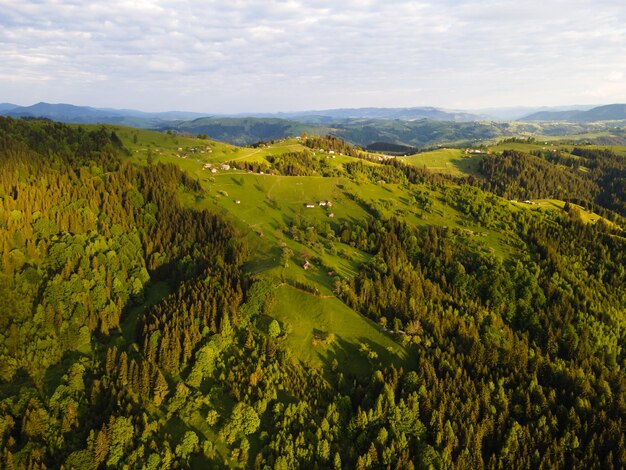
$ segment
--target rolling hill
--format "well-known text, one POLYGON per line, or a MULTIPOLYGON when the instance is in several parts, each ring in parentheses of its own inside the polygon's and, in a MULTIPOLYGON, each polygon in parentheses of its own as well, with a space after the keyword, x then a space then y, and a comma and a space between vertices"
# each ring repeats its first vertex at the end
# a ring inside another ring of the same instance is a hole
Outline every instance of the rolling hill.
POLYGON ((479 116, 462 112, 450 112, 435 108, 358 108, 244 117, 205 116, 199 113, 178 112, 148 113, 134 110, 104 109, 62 104, 39 103, 26 107, 6 103, 0 106, 0 115, 31 118, 41 117, 68 123, 107 123, 146 129, 167 130, 194 135, 206 135, 214 139, 239 145, 246 145, 306 133, 310 135, 334 135, 364 148, 372 144, 381 149, 401 146, 416 148, 482 143, 506 137, 525 136, 558 136, 571 135, 578 139, 603 143, 619 144, 626 141, 623 130, 626 124, 613 120, 626 117, 625 105, 612 105, 597 107, 587 111, 544 112, 529 116, 525 121, 507 122, 475 121, 479 116))
POLYGON ((455 111, 432 107, 385 108, 366 107, 368 108, 346 108, 322 110, 315 110, 299 112, 266 114, 252 115, 258 117, 276 117, 310 123, 311 122, 328 123, 345 120, 358 119, 373 119, 409 121, 427 119, 442 121, 465 122, 482 120, 486 117, 459 110, 455 111))
POLYGON ((626 417, 623 401, 626 329, 625 148, 514 139, 478 148, 448 148, 396 158, 361 151, 334 137, 291 137, 253 147, 240 147, 205 138, 112 125, 64 125, 57 122, 0 118, 0 343, 0 458, 7 468, 291 468, 497 468, 621 468, 626 461, 626 448, 619 428, 626 417))

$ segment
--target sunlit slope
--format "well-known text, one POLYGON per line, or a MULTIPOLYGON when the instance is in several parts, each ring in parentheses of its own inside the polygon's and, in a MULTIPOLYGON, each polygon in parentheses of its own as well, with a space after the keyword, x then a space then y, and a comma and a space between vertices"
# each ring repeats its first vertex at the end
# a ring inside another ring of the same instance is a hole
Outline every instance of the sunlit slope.
MULTIPOLYGON (((466 188, 447 183, 440 185, 409 185, 349 179, 342 166, 358 159, 342 155, 323 154, 342 176, 331 177, 311 176, 287 176, 240 170, 232 168, 232 162, 267 162, 267 157, 297 151, 314 151, 304 146, 299 138, 281 140, 258 147, 238 147, 210 140, 119 128, 117 132, 131 152, 130 158, 142 164, 161 162, 176 164, 198 179, 204 191, 202 197, 181 194, 190 206, 221 211, 233 221, 251 249, 246 269, 251 274, 270 278, 278 287, 275 307, 267 314, 292 327, 286 340, 299 359, 314 365, 328 364, 337 354, 353 354, 353 360, 367 368, 367 354, 360 350, 362 344, 382 345, 382 349, 402 363, 405 357, 401 347, 377 325, 361 317, 334 296, 333 283, 336 276, 347 278, 354 276, 370 255, 352 246, 340 236, 325 236, 331 231, 341 235, 341 229, 369 219, 396 217, 418 227, 438 226, 453 230, 475 249, 502 258, 511 257, 515 252, 518 240, 514 234, 508 232, 502 221, 519 211, 563 209, 563 201, 547 200, 531 204, 508 201, 473 188, 466 188), (325 347, 321 337, 333 334, 338 342, 332 347, 346 346, 334 352, 325 347), (481 204, 491 208, 479 218, 474 211, 481 204), (292 253, 286 265, 280 261, 285 249, 292 253), (387 351, 388 346, 395 344, 398 348, 387 351)), ((441 149, 401 158, 408 164, 459 177, 478 174, 479 162, 490 151, 503 149, 504 143, 493 149, 441 149)), ((582 219, 591 222, 598 220, 597 215, 579 208, 582 219)), ((543 143, 510 144, 514 147, 527 145, 532 150, 550 147, 543 143)), ((373 160, 366 165, 380 165, 373 160)))

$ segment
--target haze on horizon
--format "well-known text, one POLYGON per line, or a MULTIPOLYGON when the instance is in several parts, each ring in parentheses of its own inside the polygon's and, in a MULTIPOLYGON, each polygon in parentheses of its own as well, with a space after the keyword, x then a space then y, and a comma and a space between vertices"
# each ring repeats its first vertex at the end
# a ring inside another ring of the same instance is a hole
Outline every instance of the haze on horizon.
POLYGON ((230 2, 162 0, 87 2, 77 0, 0 0, 0 100, 22 105, 43 101, 150 111, 179 110, 221 113, 293 111, 347 107, 391 107, 436 106, 454 109, 626 102, 626 4, 621 0, 512 1, 448 0, 433 2, 394 0, 346 1, 247 0, 230 2))

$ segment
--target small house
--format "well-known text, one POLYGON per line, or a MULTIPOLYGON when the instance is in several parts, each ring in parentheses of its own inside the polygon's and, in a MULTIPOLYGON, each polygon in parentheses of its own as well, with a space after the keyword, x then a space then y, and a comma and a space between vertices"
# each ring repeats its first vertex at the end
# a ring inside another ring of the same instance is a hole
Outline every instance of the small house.
POLYGON ((308 270, 311 266, 310 264, 306 259, 302 265, 302 267, 304 270, 308 270))
POLYGON ((329 218, 333 218, 334 217, 334 213, 329 213, 328 216, 329 218))
POLYGON ((320 201, 319 204, 319 206, 326 206, 327 204, 327 202, 325 201, 320 201))
POLYGON ((306 206, 306 208, 315 208, 315 204, 311 203, 307 203, 306 206))
POLYGON ((235 204, 240 204, 241 202, 241 201, 237 199, 236 201, 235 199, 235 204))

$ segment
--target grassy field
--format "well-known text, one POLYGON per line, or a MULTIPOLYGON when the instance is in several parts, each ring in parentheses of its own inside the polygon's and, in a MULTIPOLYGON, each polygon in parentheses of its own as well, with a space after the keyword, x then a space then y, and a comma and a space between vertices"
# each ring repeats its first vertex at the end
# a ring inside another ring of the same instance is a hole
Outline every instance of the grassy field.
MULTIPOLYGON (((576 156, 569 153, 576 147, 582 146, 571 142, 582 141, 604 136, 606 134, 580 134, 582 135, 565 136, 538 136, 535 141, 531 143, 521 142, 503 142, 489 146, 488 150, 494 152, 501 152, 504 150, 515 150, 527 153, 534 151, 557 149, 568 156, 576 158, 576 156)), ((612 151, 619 155, 626 155, 626 146, 621 146, 615 145, 610 147, 612 151)), ((607 147, 602 145, 584 145, 585 148, 594 149, 602 149, 607 147)))
MULTIPOLYGON (((288 139, 260 149, 234 147, 227 144, 212 143, 213 152, 186 158, 177 157, 174 146, 183 144, 169 136, 148 131, 138 131, 137 147, 158 144, 158 153, 154 160, 178 165, 199 180, 206 192, 202 200, 186 200, 189 205, 221 211, 229 216, 252 248, 252 256, 248 268, 253 272, 279 273, 280 244, 285 244, 294 251, 296 260, 303 261, 307 252, 312 257, 321 257, 326 265, 337 266, 340 271, 353 272, 366 257, 348 246, 337 245, 338 255, 331 255, 326 251, 306 246, 286 236, 285 232, 293 221, 311 225, 360 222, 371 215, 366 207, 351 198, 350 194, 358 194, 360 198, 375 206, 386 217, 397 216, 414 225, 424 227, 431 225, 465 228, 473 223, 444 202, 441 194, 425 187, 421 190, 429 194, 431 206, 427 209, 418 207, 404 188, 396 184, 358 183, 343 177, 295 177, 253 174, 238 170, 219 170, 215 173, 203 168, 205 161, 216 163, 235 159, 252 160, 263 158, 269 154, 303 149, 296 139, 288 139), (322 207, 317 203, 329 200, 333 202, 332 207, 322 207), (309 203, 315 204, 315 208, 306 208, 309 203)), ((459 175, 473 171, 483 154, 465 154, 459 149, 443 149, 406 158, 410 159, 425 158, 431 169, 448 167, 448 171, 459 175)), ((499 235, 491 232, 485 240, 497 255, 506 256, 505 244, 499 235)), ((355 159, 337 155, 330 163, 338 166, 355 159)), ((328 289, 327 281, 321 275, 315 280, 323 291, 328 289)), ((189 138, 184 144, 196 149, 202 140, 189 138)), ((141 150, 131 157, 145 163, 146 155, 141 150)), ((126 132, 119 131, 120 137, 133 139, 134 129, 126 132)), ((287 270, 286 274, 300 281, 301 273, 287 270)))
POLYGON ((381 327, 353 311, 335 297, 321 298, 288 286, 280 286, 277 291, 277 303, 271 315, 284 325, 288 322, 294 330, 286 336, 285 341, 292 351, 295 358, 313 366, 329 366, 335 357, 339 363, 344 365, 360 375, 367 375, 382 364, 393 363, 397 366, 410 367, 407 351, 389 335, 381 331, 381 327), (367 351, 375 353, 370 355, 367 351))
POLYGON ((450 149, 445 148, 417 154, 405 157, 398 157, 403 161, 409 164, 419 167, 425 167, 430 170, 435 172, 453 175, 454 176, 461 176, 478 173, 478 165, 484 154, 480 153, 470 153, 465 151, 465 149, 450 149))
MULTIPOLYGON (((267 156, 306 149, 297 138, 281 140, 262 148, 239 147, 203 139, 175 136, 149 131, 117 127, 116 132, 130 149, 133 160, 145 163, 148 153, 152 154, 152 160, 176 164, 197 178, 205 190, 205 197, 200 200, 186 199, 187 203, 199 208, 209 208, 223 212, 234 222, 250 245, 253 254, 247 268, 253 272, 279 273, 280 245, 285 244, 295 252, 294 261, 301 262, 306 256, 323 258, 324 264, 337 267, 339 271, 354 272, 366 256, 350 247, 336 243, 337 254, 332 255, 326 250, 305 245, 286 236, 285 232, 293 221, 309 225, 351 223, 363 220, 371 215, 366 207, 351 198, 350 194, 358 194, 361 199, 375 206, 385 217, 397 216, 416 226, 425 227, 432 225, 472 229, 489 233, 483 240, 487 248, 502 257, 508 256, 507 244, 498 233, 482 228, 447 204, 441 194, 432 188, 421 188, 432 204, 426 209, 417 205, 405 188, 392 184, 357 183, 344 177, 298 177, 252 174, 243 171, 218 169, 215 173, 203 168, 204 163, 218 163, 234 160, 261 161, 267 156), (189 149, 208 148, 212 151, 190 154, 189 149), (333 207, 322 207, 317 203, 329 200, 333 202, 333 207), (306 208, 307 203, 315 204, 315 208, 306 208)), ((459 176, 475 173, 478 163, 485 154, 467 153, 461 149, 440 149, 407 157, 399 157, 408 163, 459 176)), ((501 144, 509 148, 518 146, 526 152, 546 145, 541 142, 536 144, 518 143, 501 144)), ((340 166, 355 159, 346 156, 336 155, 328 160, 331 165, 340 166)), ((328 281, 321 275, 309 281, 319 284, 322 290, 328 290, 328 281)), ((289 269, 284 274, 300 281, 303 273, 289 269)))
MULTIPOLYGON (((522 207, 529 210, 535 209, 536 210, 564 210, 565 202, 557 199, 533 199, 531 204, 523 202, 511 202, 518 207, 522 207)), ((616 225, 609 220, 591 211, 587 210, 581 206, 576 204, 570 203, 571 206, 577 210, 581 220, 586 223, 595 223, 602 219, 607 224, 611 226, 616 225)))

